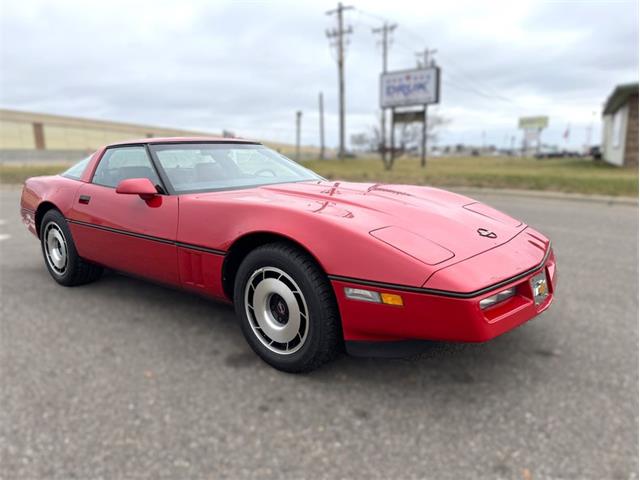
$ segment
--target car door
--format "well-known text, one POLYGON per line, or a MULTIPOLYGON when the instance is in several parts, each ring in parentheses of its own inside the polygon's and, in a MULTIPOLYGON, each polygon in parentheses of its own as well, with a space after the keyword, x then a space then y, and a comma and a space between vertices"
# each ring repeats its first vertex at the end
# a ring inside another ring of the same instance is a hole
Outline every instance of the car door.
POLYGON ((100 159, 90 183, 85 184, 77 191, 73 208, 69 216, 69 224, 80 256, 94 262, 119 270, 150 278, 165 283, 178 284, 176 240, 178 217, 178 198, 172 195, 160 194, 150 199, 143 199, 139 195, 116 193, 116 187, 120 181, 132 178, 147 178, 162 189, 162 184, 144 146, 132 146, 109 147, 100 159))

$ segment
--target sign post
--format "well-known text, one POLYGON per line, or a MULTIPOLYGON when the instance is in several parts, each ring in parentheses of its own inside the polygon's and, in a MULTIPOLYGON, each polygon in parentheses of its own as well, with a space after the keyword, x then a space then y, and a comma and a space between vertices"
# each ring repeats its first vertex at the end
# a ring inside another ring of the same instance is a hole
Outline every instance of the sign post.
POLYGON ((396 114, 395 107, 391 107, 391 120, 390 143, 390 161, 385 167, 390 170, 395 158, 394 156, 395 150, 395 126, 396 114))
POLYGON ((522 129, 524 133, 523 144, 523 157, 528 149, 530 143, 534 141, 536 142, 536 150, 539 154, 541 145, 541 131, 548 126, 549 118, 546 116, 533 116, 531 117, 523 117, 519 118, 518 125, 519 129, 522 129))
POLYGON ((395 152, 394 137, 395 122, 409 123, 414 122, 422 122, 421 161, 421 166, 426 167, 427 135, 427 105, 439 103, 440 91, 440 68, 435 66, 424 68, 383 73, 380 78, 380 105, 382 109, 392 108, 392 119, 390 163, 393 164, 395 152), (424 110, 414 111, 397 111, 396 108, 422 106, 424 110))
POLYGON ((424 109, 424 117, 422 123, 422 134, 421 157, 421 166, 422 168, 426 167, 426 161, 427 139, 427 128, 428 122, 427 109, 429 105, 425 104, 424 109))

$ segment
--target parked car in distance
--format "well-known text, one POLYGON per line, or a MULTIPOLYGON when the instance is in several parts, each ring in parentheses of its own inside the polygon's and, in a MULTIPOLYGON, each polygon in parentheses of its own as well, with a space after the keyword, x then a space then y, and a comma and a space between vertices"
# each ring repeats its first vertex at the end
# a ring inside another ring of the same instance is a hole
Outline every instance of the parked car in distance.
POLYGON ((580 152, 573 150, 560 149, 545 147, 543 147, 533 155, 537 159, 565 158, 575 158, 581 156, 580 152))
POLYGON ((602 160, 602 153, 600 147, 601 146, 591 146, 589 150, 589 156, 590 156, 595 160, 602 160))

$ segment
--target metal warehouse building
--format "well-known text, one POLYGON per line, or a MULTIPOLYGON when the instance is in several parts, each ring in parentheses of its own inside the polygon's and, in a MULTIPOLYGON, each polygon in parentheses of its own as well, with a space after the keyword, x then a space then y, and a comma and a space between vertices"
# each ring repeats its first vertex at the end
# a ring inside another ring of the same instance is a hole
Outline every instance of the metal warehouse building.
POLYGON ((62 116, 0 109, 0 160, 40 159, 47 160, 66 157, 94 151, 99 147, 106 144, 134 138, 168 136, 195 136, 212 135, 210 133, 162 128, 149 126, 62 116))
MULTIPOLYGON (((220 133, 193 131, 91 119, 0 109, 0 162, 63 161, 74 161, 106 144, 138 138, 177 136, 220 136, 220 133)), ((294 152, 294 145, 270 142, 264 143, 286 155, 294 152)), ((316 158, 320 149, 314 147, 304 147, 303 155, 308 158, 316 158)))
POLYGON ((603 159, 609 163, 619 166, 638 166, 638 114, 639 88, 638 83, 617 86, 607 100, 603 112, 603 136, 602 149, 603 159))

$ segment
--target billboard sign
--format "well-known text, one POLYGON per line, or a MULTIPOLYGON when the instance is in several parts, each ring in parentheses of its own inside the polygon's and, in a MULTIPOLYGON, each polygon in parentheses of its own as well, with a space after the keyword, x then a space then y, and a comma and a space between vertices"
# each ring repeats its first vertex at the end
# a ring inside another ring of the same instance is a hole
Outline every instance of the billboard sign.
POLYGON ((416 111, 417 110, 405 111, 395 111, 393 117, 394 123, 410 123, 423 122, 425 117, 425 113, 424 109, 416 111))
POLYGON ((382 108, 402 107, 422 105, 439 103, 440 71, 438 67, 431 67, 418 69, 390 72, 382 74, 380 78, 380 104, 382 108))
POLYGON ((531 117, 520 117, 518 125, 520 129, 529 130, 541 130, 547 127, 549 119, 547 116, 535 116, 531 117))
POLYGON ((534 128, 532 129, 525 129, 524 133, 525 137, 525 142, 529 143, 534 142, 538 142, 540 139, 540 129, 534 128))

